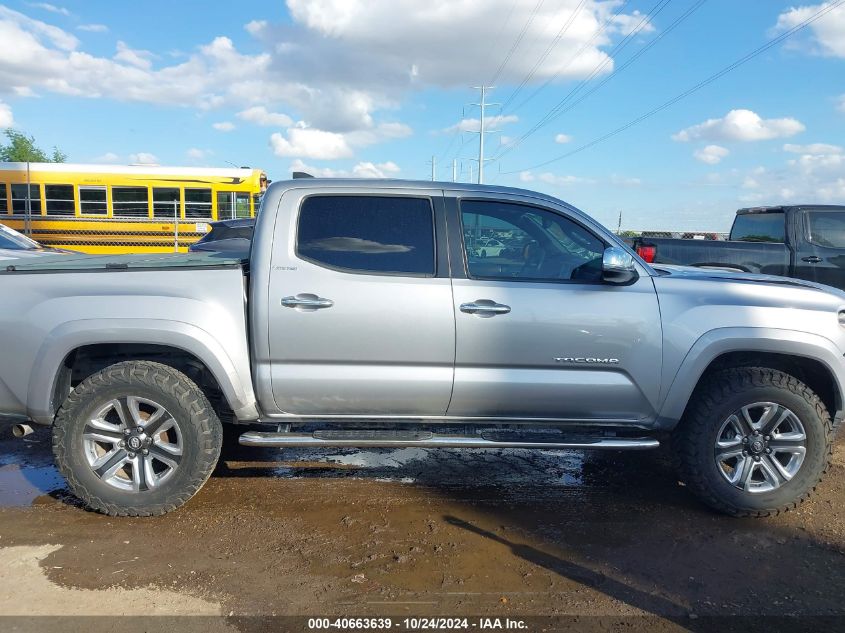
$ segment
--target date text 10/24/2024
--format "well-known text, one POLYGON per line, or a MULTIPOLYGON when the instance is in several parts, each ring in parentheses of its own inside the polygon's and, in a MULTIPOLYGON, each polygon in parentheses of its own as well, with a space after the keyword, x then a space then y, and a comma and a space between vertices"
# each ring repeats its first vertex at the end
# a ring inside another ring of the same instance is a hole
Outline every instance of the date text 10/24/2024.
POLYGON ((307 626, 309 630, 386 630, 395 629, 408 631, 413 630, 524 630, 528 629, 526 621, 519 619, 491 617, 469 618, 421 617, 407 617, 400 620, 377 618, 309 618, 307 626))

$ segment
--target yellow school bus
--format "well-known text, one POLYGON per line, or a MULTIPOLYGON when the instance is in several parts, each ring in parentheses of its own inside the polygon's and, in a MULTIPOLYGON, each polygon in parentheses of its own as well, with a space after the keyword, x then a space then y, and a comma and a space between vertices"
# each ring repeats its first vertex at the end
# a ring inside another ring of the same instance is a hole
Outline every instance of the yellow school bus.
POLYGON ((184 251, 206 233, 209 222, 222 219, 254 217, 268 182, 264 171, 248 168, 207 168, 97 165, 54 163, 12 163, 0 163, 0 222, 29 236, 45 245, 92 253, 163 252, 184 251))

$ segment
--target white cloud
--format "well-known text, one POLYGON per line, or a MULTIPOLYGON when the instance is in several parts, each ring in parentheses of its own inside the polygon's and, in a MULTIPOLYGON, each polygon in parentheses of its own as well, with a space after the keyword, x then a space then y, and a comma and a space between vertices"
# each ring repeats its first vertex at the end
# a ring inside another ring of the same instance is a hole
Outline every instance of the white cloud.
POLYGON ((574 138, 570 135, 561 133, 556 135, 554 139, 555 143, 561 144, 565 144, 571 142, 574 138))
MULTIPOLYGON (((338 68, 321 71, 342 73, 357 65, 355 76, 370 75, 369 81, 410 82, 447 87, 463 87, 495 73, 507 44, 516 40, 524 27, 524 36, 498 78, 504 84, 517 82, 532 71, 534 65, 565 21, 575 14, 575 18, 558 44, 536 71, 533 81, 538 83, 559 75, 562 79, 583 78, 609 57, 601 48, 642 20, 641 15, 621 14, 608 29, 592 40, 604 21, 619 9, 618 2, 589 2, 574 14, 582 0, 564 0, 537 4, 536 0, 487 0, 483 2, 443 0, 370 0, 366 1, 334 0, 288 0, 287 5, 293 20, 308 32, 319 36, 308 41, 318 49, 309 52, 314 58, 310 65, 314 67, 321 60, 320 49, 339 50, 345 59, 338 68), (572 53, 583 45, 587 47, 576 58, 572 53)), ((612 60, 603 71, 612 72, 612 60)))
POLYGON ((287 114, 270 112, 263 106, 254 106, 237 113, 238 118, 253 123, 257 125, 266 126, 287 127, 293 124, 292 120, 287 114))
MULTIPOLYGON (((493 75, 502 57, 494 42, 513 42, 524 26, 525 35, 498 79, 504 85, 525 78, 563 23, 579 8, 574 22, 530 81, 535 85, 550 79, 565 81, 586 76, 600 63, 606 61, 605 74, 613 71, 613 62, 604 51, 641 19, 636 13, 622 15, 596 37, 597 30, 618 8, 618 1, 564 0, 542 4, 533 20, 528 20, 537 7, 537 0, 432 0, 422 3, 417 0, 288 0, 289 18, 276 24, 257 19, 244 26, 258 52, 242 53, 229 37, 219 36, 177 58, 169 58, 164 48, 154 56, 123 44, 112 58, 80 49, 80 42, 73 34, 0 5, 0 98, 16 89, 78 97, 210 110, 228 107, 243 111, 257 105, 307 122, 309 128, 347 135, 357 133, 362 137, 349 144, 363 144, 407 136, 411 130, 401 122, 385 123, 380 113, 395 111, 410 92, 434 88, 474 85, 480 75, 493 75), (573 60, 573 52, 584 44, 586 49, 573 60)), ((102 25, 82 25, 80 29, 100 33, 102 25)))
POLYGON ((277 132, 270 136, 270 145, 275 155, 283 157, 300 157, 327 160, 351 157, 353 153, 343 134, 311 128, 295 127, 287 129, 287 136, 277 132))
POLYGON ((236 129, 236 126, 232 122, 226 121, 222 121, 220 122, 216 122, 212 124, 212 128, 218 131, 225 132, 230 132, 236 129))
POLYGON ((709 165, 714 165, 719 163, 724 158, 729 155, 730 151, 726 148, 718 145, 709 145, 694 151, 693 156, 698 160, 709 165))
POLYGON ((353 166, 351 170, 336 169, 328 168, 322 168, 307 164, 299 159, 295 159, 289 168, 289 172, 298 171, 304 172, 316 177, 331 178, 345 178, 349 177, 368 178, 386 178, 393 177, 401 171, 399 167, 394 162, 390 161, 382 163, 360 162, 353 166))
POLYGON ((525 182, 532 182, 537 181, 559 187, 564 187, 579 184, 594 184, 595 180, 571 175, 557 175, 550 172, 543 172, 538 174, 528 171, 524 171, 519 174, 520 181, 525 182))
POLYGON ((837 99, 837 109, 841 112, 845 113, 845 95, 840 95, 837 99))
MULTIPOLYGON (((810 52, 828 56, 845 57, 845 7, 840 6, 808 25, 809 40, 794 42, 790 46, 806 49, 810 52)), ((833 2, 824 2, 824 3, 790 8, 779 15, 774 31, 781 32, 791 29, 803 22, 824 8, 830 6, 833 2)))
POLYGON ((100 33, 104 33, 110 31, 107 25, 96 23, 91 23, 89 24, 83 24, 78 26, 77 29, 81 31, 87 32, 100 33))
MULTIPOLYGON (((30 72, 38 70, 37 59, 32 56, 46 52, 48 57, 52 57, 44 46, 45 43, 63 52, 75 51, 79 43, 76 37, 59 28, 34 19, 0 5, 0 57, 10 69, 23 65, 30 72)), ((42 64, 53 60, 44 58, 40 60, 42 64)), ((24 85, 20 82, 13 82, 9 84, 5 85, 24 85)))
POLYGON ((154 155, 150 153, 144 152, 138 152, 140 153, 129 154, 129 162, 132 164, 147 164, 151 165, 158 164, 158 158, 154 155))
POLYGON ((132 49, 122 41, 117 41, 117 51, 113 59, 117 61, 145 70, 149 70, 152 66, 152 62, 153 54, 147 50, 132 49))
POLYGON ((14 126, 14 120, 12 110, 10 106, 4 102, 0 101, 0 128, 9 128, 14 126))
POLYGON ((789 202, 828 203, 840 203, 845 197, 845 154, 840 151, 831 153, 805 153, 789 159, 781 168, 767 168, 758 167, 745 173, 738 172, 737 186, 748 192, 740 196, 740 201, 749 204, 756 203, 773 204, 789 202))
MULTIPOLYGON (((460 132, 476 132, 480 131, 480 118, 466 118, 442 131, 446 133, 459 131, 460 132)), ((485 117, 485 130, 494 130, 497 126, 501 126, 516 122, 520 119, 515 115, 494 115, 496 116, 485 117)))
POLYGON ((194 160, 200 160, 204 159, 212 153, 212 152, 198 148, 189 148, 186 153, 187 157, 194 160))
POLYGON ((94 163, 116 163, 120 161, 120 157, 116 153, 110 152, 106 152, 105 154, 95 157, 93 160, 94 163))
POLYGON ((611 184, 621 187, 638 187, 642 185, 642 181, 640 178, 632 177, 624 177, 613 174, 610 179, 611 184))
POLYGON ((804 145, 786 144, 783 146, 783 150, 788 153, 817 155, 824 154, 839 154, 843 152, 843 148, 840 146, 822 143, 813 143, 804 145))
POLYGON ((267 27, 269 23, 265 20, 253 20, 248 23, 244 25, 244 29, 249 33, 254 36, 259 36, 267 27))
POLYGON ((38 2, 28 3, 26 4, 31 7, 40 9, 65 16, 70 16, 71 14, 69 10, 63 7, 59 7, 50 3, 38 2))
POLYGON ((748 141, 759 141, 792 136, 805 130, 805 126, 799 121, 793 118, 763 119, 756 113, 750 110, 742 109, 731 110, 724 118, 709 119, 703 123, 692 126, 681 131, 672 136, 673 140, 685 142, 695 140, 748 141))

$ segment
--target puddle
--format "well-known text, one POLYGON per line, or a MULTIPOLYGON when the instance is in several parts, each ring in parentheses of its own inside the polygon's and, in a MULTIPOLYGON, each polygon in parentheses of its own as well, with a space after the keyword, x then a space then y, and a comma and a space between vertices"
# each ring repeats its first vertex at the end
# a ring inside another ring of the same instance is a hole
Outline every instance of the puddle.
POLYGON ((39 467, 24 467, 15 464, 0 467, 0 506, 7 507, 30 506, 35 499, 51 492, 67 489, 64 480, 55 468, 51 466, 39 467))

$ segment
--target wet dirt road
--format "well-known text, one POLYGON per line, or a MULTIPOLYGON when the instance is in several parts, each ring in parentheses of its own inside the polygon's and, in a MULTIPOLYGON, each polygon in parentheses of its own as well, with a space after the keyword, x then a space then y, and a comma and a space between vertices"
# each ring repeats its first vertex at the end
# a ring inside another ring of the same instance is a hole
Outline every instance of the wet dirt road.
POLYGON ((290 614, 326 615, 403 614, 478 615, 654 615, 683 628, 707 615, 845 615, 845 434, 840 434, 830 475, 811 501, 795 512, 774 519, 740 520, 720 516, 699 505, 677 481, 664 457, 657 453, 579 453, 563 451, 355 450, 245 450, 229 442, 217 472, 193 500, 177 512, 153 519, 114 519, 79 509, 52 465, 48 432, 42 429, 22 440, 11 440, 8 421, 0 421, 0 568, 0 613, 90 613, 102 609, 130 613, 137 603, 156 604, 161 612, 251 615, 290 614))

